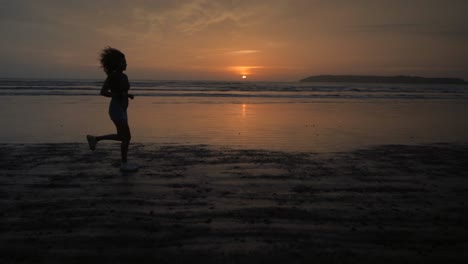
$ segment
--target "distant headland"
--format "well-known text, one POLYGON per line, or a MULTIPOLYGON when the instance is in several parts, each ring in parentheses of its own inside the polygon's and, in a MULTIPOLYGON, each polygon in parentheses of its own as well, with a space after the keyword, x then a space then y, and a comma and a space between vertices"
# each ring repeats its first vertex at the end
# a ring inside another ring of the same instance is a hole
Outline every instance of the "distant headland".
POLYGON ((458 78, 429 78, 413 76, 383 76, 361 75, 319 75, 317 76, 310 76, 299 81, 302 82, 324 82, 347 83, 389 83, 412 84, 468 84, 468 82, 466 82, 462 79, 458 78))

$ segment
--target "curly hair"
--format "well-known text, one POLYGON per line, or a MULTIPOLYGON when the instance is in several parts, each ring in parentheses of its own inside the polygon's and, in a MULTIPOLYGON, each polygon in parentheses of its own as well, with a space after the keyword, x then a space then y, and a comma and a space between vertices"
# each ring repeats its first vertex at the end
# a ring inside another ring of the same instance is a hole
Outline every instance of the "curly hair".
POLYGON ((110 74, 112 71, 119 70, 121 60, 126 57, 125 56, 122 52, 114 48, 110 47, 106 47, 101 51, 99 60, 101 65, 101 66, 106 74, 110 74))

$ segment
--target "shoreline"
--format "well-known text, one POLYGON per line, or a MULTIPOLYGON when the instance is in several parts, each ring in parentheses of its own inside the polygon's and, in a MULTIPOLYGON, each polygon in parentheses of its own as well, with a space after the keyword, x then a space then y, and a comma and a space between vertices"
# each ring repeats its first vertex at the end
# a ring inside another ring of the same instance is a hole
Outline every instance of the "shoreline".
POLYGON ((165 263, 202 261, 206 263, 257 263, 263 261, 297 263, 314 262, 341 263, 391 263, 398 261, 417 263, 442 262, 460 263, 467 260, 468 216, 466 205, 468 198, 468 144, 385 145, 344 152, 325 153, 273 151, 249 149, 238 149, 208 145, 131 144, 129 152, 130 160, 143 166, 137 173, 120 173, 118 144, 101 144, 94 153, 84 143, 57 144, 0 144, 0 173, 1 219, 0 262, 47 263, 108 263, 112 262, 165 263))
MULTIPOLYGON (((155 98, 145 97, 133 102, 129 110, 129 121, 134 141, 144 143, 165 143, 225 145, 291 151, 346 151, 365 146, 384 144, 423 144, 435 142, 467 142, 468 122, 461 122, 460 117, 468 114, 468 106, 460 101, 419 101, 410 103, 398 101, 376 101, 347 103, 343 100, 315 103, 275 104, 258 101, 254 104, 226 102, 222 104, 204 103, 189 103, 184 99, 181 104, 169 103, 164 104, 164 98, 155 98)), ((48 143, 83 142, 87 134, 103 135, 114 132, 116 128, 108 116, 108 102, 105 98, 63 97, 37 98, 39 97, 6 97, 2 106, 4 114, 4 127, 0 136, 0 142, 17 143, 48 143), (28 107, 17 107, 22 104, 28 107)))

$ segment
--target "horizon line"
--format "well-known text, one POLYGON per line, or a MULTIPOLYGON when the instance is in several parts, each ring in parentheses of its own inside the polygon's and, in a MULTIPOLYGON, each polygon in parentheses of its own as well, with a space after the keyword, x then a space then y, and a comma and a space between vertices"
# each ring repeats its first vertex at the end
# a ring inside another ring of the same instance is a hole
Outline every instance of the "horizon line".
MULTIPOLYGON (((301 80, 262 80, 228 79, 223 79, 225 80, 219 79, 151 79, 137 78, 133 78, 129 82, 136 81, 166 81, 170 82, 177 81, 196 81, 205 82, 203 81, 210 82, 298 82, 301 80)), ((76 77, 78 78, 72 77, 1 77, 0 75, 0 80, 78 80, 97 81, 101 81, 106 78, 90 78, 76 77)))

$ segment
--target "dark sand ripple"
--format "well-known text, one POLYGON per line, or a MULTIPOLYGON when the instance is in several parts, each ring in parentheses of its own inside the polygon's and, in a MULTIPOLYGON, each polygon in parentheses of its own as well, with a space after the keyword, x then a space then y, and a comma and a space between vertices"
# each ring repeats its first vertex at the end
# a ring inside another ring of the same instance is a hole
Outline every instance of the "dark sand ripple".
POLYGON ((440 144, 415 146, 389 145, 343 153, 296 153, 233 149, 201 145, 196 146, 137 144, 131 147, 132 160, 144 166, 138 173, 122 174, 118 169, 119 150, 117 145, 100 145, 97 151, 91 153, 84 144, 62 144, 22 145, 0 144, 0 263, 195 263, 257 263, 261 262, 284 263, 421 263, 431 262, 460 263, 468 260, 468 145, 440 144))

